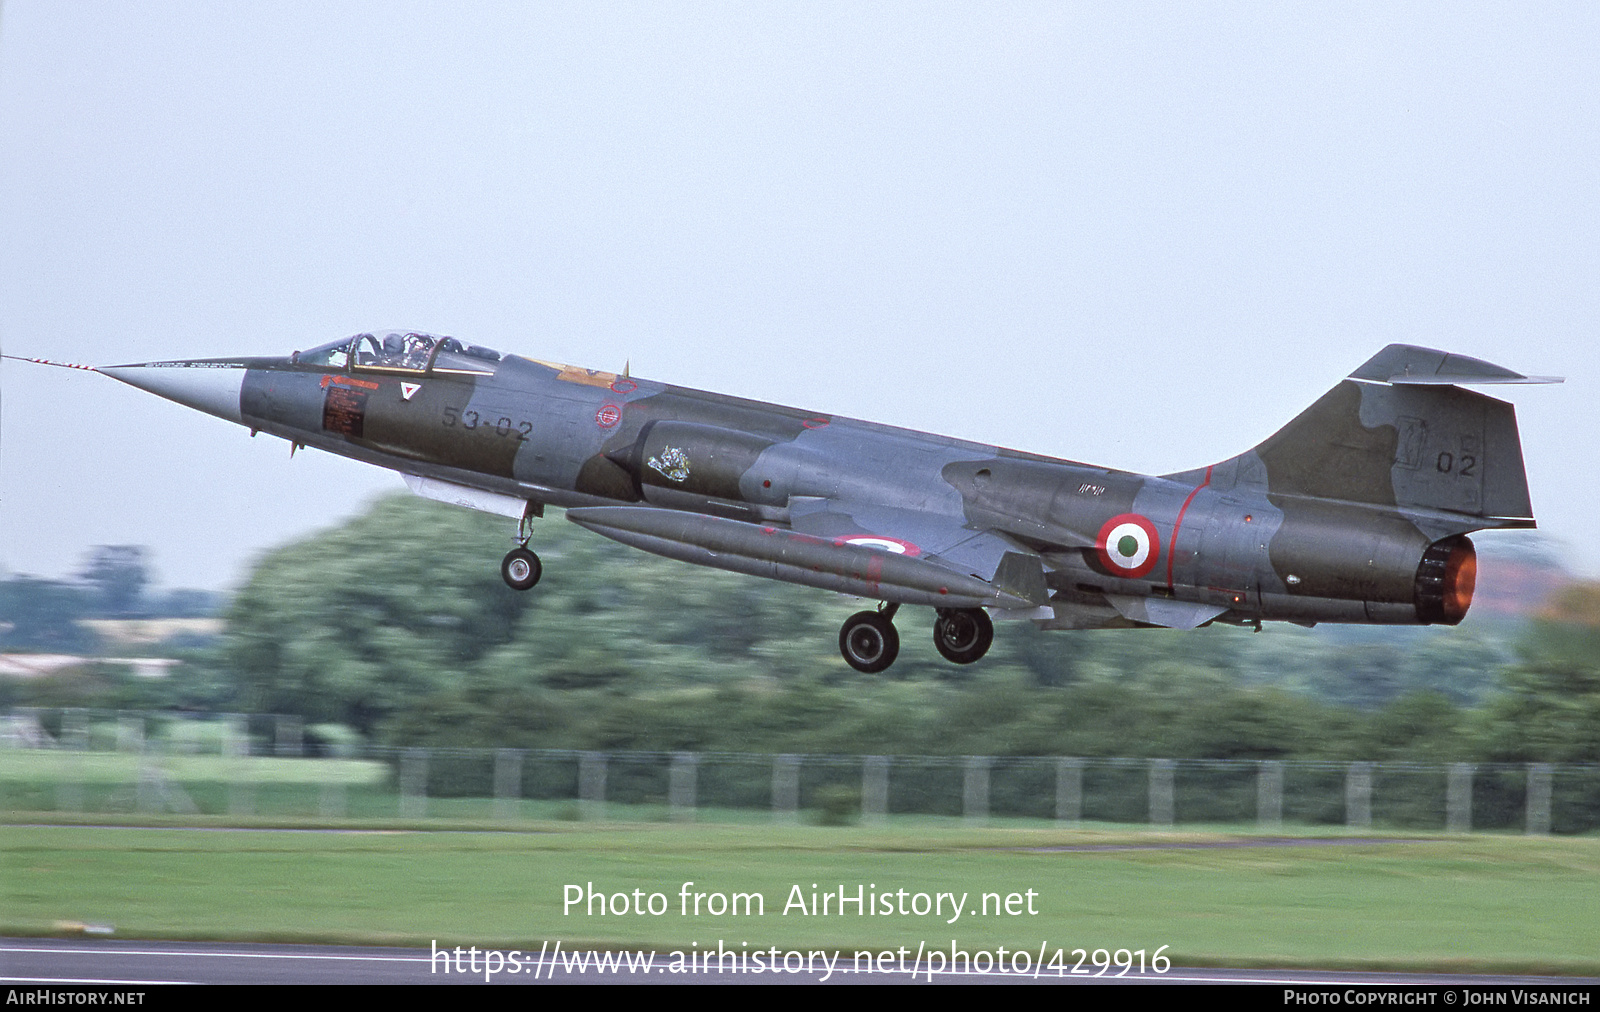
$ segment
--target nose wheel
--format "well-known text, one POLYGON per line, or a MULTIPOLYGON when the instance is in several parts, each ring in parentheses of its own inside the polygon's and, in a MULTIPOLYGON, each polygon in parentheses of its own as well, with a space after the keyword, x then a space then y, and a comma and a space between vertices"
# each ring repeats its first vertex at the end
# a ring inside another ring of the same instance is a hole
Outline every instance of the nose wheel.
POLYGON ((934 628, 934 642, 939 653, 946 659, 957 664, 970 664, 983 657, 993 642, 993 625, 987 613, 980 608, 968 609, 940 609, 934 628))
POLYGON ((529 590, 538 583, 542 574, 542 565, 537 554, 525 547, 518 547, 507 553, 502 562, 501 573, 506 584, 514 590, 523 591, 529 590))
POLYGON ((894 606, 884 612, 864 611, 851 616, 841 628, 839 640, 841 655, 852 668, 867 674, 880 672, 888 668, 897 657, 899 646, 899 635, 891 622, 894 606))

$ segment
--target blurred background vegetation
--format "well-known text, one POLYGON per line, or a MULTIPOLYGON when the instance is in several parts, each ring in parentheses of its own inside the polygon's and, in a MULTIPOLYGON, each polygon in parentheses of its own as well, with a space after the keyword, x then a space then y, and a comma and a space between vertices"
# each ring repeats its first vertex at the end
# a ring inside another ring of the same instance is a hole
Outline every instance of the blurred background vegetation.
POLYGON ((74 581, 13 576, 0 582, 0 648, 8 657, 65 659, 0 678, 0 705, 294 714, 325 737, 397 745, 876 754, 1525 762, 1600 762, 1600 585, 1572 581, 1539 542, 1483 537, 1479 600, 1458 628, 1297 628, 1040 632, 1027 622, 1000 623, 993 651, 977 665, 959 668, 937 658, 925 608, 901 612, 902 657, 887 675, 858 675, 836 653, 838 624, 863 603, 827 593, 675 563, 601 539, 552 515, 537 526, 533 543, 545 561, 543 582, 525 595, 506 589, 495 571, 511 535, 509 522, 404 496, 381 500, 363 516, 265 555, 238 593, 151 592, 146 553, 130 545, 98 548, 74 581), (142 656, 178 660, 157 677, 131 663, 142 656))

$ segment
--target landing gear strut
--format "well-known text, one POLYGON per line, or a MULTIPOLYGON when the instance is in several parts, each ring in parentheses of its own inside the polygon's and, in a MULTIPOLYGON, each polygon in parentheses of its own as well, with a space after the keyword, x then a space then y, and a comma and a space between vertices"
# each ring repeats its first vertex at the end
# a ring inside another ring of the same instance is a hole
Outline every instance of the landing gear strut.
POLYGON ((846 662, 854 669, 869 674, 886 670, 896 659, 899 647, 899 636, 891 621, 898 608, 898 604, 892 604, 881 611, 865 611, 854 614, 843 624, 839 637, 840 651, 846 662))
POLYGON ((939 653, 949 661, 959 664, 973 663, 985 655, 993 640, 993 625, 987 613, 980 608, 967 609, 940 609, 934 627, 934 642, 939 653))

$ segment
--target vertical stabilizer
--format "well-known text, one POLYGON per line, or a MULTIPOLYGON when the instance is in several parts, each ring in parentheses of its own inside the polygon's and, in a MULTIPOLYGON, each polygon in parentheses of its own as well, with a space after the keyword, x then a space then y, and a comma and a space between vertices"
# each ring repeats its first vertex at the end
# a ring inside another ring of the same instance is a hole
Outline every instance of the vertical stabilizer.
POLYGON ((1389 345, 1255 449, 1235 460, 1240 473, 1265 474, 1267 493, 1460 514, 1485 521, 1476 526, 1533 526, 1533 517, 1514 409, 1511 404, 1457 387, 1461 383, 1522 383, 1561 382, 1557 378, 1529 377, 1473 358, 1405 345, 1389 345))

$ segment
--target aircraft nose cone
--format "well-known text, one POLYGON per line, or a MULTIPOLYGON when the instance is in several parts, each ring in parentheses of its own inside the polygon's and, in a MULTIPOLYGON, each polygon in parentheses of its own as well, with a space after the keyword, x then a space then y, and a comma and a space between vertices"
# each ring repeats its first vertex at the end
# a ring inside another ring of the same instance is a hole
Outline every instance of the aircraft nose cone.
POLYGON ((180 362, 97 367, 97 371, 127 384, 187 406, 242 424, 240 395, 247 369, 240 365, 198 361, 180 362))

